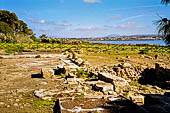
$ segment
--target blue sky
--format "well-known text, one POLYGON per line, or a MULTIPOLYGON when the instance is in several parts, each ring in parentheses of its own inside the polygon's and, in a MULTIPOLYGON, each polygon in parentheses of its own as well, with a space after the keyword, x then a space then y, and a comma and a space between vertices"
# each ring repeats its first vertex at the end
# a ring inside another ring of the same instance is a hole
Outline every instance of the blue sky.
POLYGON ((33 32, 38 36, 42 34, 47 34, 48 36, 61 37, 99 37, 106 36, 112 34, 126 35, 143 34, 156 34, 156 27, 153 23, 153 21, 161 19, 156 15, 158 14, 163 17, 170 17, 170 13, 167 12, 170 11, 170 6, 164 6, 160 4, 160 0, 0 0, 0 9, 7 10, 11 11, 16 13, 19 18, 28 24, 29 28, 33 29, 33 32))

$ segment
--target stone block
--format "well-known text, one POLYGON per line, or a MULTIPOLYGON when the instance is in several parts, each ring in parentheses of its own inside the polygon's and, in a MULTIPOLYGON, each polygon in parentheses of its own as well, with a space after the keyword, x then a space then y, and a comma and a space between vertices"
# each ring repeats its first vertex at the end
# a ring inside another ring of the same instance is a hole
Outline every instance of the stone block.
POLYGON ((41 69, 41 73, 43 77, 43 78, 48 79, 52 78, 54 75, 54 70, 50 68, 43 68, 41 69))
POLYGON ((123 91, 129 91, 130 90, 130 86, 128 82, 124 79, 120 77, 113 75, 112 75, 108 73, 101 73, 101 71, 98 75, 98 79, 106 82, 111 83, 114 85, 114 90, 119 93, 123 91))

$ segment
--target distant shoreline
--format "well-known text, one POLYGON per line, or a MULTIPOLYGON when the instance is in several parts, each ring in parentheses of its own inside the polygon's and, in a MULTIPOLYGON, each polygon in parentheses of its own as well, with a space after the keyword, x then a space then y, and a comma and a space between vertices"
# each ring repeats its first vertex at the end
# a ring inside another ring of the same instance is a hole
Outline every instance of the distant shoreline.
POLYGON ((95 39, 93 40, 82 40, 85 41, 151 41, 162 40, 164 39, 131 39, 119 40, 99 40, 95 39))
POLYGON ((92 43, 96 43, 111 44, 123 44, 132 45, 136 45, 137 43, 137 45, 141 44, 156 45, 166 46, 166 42, 165 44, 164 40, 118 40, 112 41, 114 40, 110 41, 107 41, 103 40, 105 41, 86 41, 84 42, 92 43))

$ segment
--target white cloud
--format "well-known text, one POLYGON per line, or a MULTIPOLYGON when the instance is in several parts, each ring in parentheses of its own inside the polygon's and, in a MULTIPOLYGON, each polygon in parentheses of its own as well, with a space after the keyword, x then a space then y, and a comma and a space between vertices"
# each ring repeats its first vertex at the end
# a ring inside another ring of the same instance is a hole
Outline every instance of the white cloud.
POLYGON ((125 18, 120 20, 120 22, 123 22, 134 19, 145 16, 146 15, 136 15, 138 16, 133 16, 125 18))
POLYGON ((71 24, 56 24, 56 26, 63 27, 69 27, 73 25, 71 24))
POLYGON ((26 18, 26 20, 28 20, 34 23, 36 23, 45 24, 46 22, 46 20, 33 18, 26 18))
POLYGON ((111 9, 114 10, 126 10, 131 9, 144 8, 149 8, 160 7, 164 7, 161 5, 146 5, 144 6, 139 6, 131 7, 123 8, 111 9))
POLYGON ((127 24, 117 25, 106 25, 103 27, 107 28, 112 29, 114 28, 119 29, 140 29, 144 28, 144 26, 136 25, 136 22, 128 22, 127 24))
POLYGON ((99 27, 96 27, 88 26, 86 27, 81 27, 73 30, 82 31, 92 31, 101 30, 105 30, 99 27))
POLYGON ((100 3, 100 0, 84 0, 84 2, 89 3, 100 3))
POLYGON ((136 22, 128 22, 128 25, 132 25, 136 24, 136 22))

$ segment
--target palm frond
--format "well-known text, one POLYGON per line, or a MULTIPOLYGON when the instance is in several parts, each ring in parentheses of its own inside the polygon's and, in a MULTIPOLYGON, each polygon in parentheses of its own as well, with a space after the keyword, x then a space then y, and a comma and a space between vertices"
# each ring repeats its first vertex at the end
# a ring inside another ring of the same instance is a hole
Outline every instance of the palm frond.
POLYGON ((166 18, 161 18, 163 19, 154 22, 154 24, 158 25, 157 26, 159 36, 160 35, 164 37, 162 38, 164 38, 166 43, 169 44, 170 44, 170 20, 166 18))
POLYGON ((169 2, 170 4, 170 0, 161 0, 161 3, 167 5, 168 5, 169 2))

